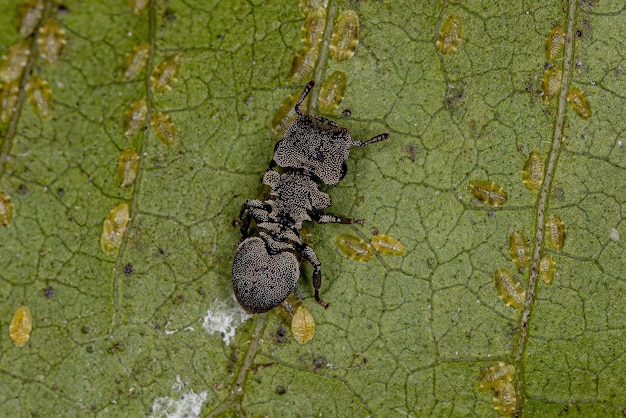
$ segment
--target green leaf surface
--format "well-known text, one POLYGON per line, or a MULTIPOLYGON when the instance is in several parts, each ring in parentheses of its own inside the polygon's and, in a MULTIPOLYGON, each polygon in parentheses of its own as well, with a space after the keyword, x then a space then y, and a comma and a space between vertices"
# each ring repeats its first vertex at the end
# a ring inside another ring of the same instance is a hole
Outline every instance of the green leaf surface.
MULTIPOLYGON (((19 94, 10 118, 0 125, 0 189, 13 203, 11 221, 0 229, 0 403, 3 416, 140 416, 225 415, 314 416, 496 416, 491 392, 476 389, 482 370, 503 361, 514 366, 515 409, 523 416, 622 416, 626 405, 626 311, 622 306, 626 291, 626 156, 624 137, 626 7, 622 1, 496 2, 328 1, 328 25, 342 10, 355 9, 360 21, 359 43, 353 58, 336 63, 324 51, 313 76, 318 85, 336 69, 348 74, 345 98, 330 117, 361 141, 386 131, 391 139, 352 151, 344 181, 327 189, 334 201, 329 213, 367 220, 366 226, 306 224, 303 234, 322 262, 322 298, 331 304, 326 310, 315 302, 310 281, 312 269, 306 264, 296 291, 317 322, 314 339, 302 346, 292 339, 289 317, 281 308, 250 319, 239 311, 232 296, 230 270, 239 232, 233 224, 245 199, 258 197, 259 183, 277 140, 269 124, 287 95, 298 95, 304 83, 290 82, 291 63, 301 44, 300 33, 304 18, 297 1, 154 1, 136 15, 125 1, 69 1, 62 3, 45 1, 44 17, 58 20, 68 39, 58 63, 44 62, 35 35, 26 38, 31 53, 19 83, 19 94), (379 255, 366 264, 346 258, 337 247, 335 237, 346 232, 370 240, 374 228, 399 240, 407 250, 404 256, 379 255), (546 104, 542 97, 546 35, 557 22, 569 33, 563 56, 549 64, 563 67, 563 86, 556 99, 546 104), (104 219, 119 203, 128 203, 131 216, 118 250, 107 254, 100 245, 104 219), (505 306, 495 289, 492 273, 500 267, 514 271, 527 293, 523 310, 505 306), (521 170, 531 150, 538 150, 548 163, 543 189, 532 193, 523 186, 521 170), (49 82, 54 109, 47 120, 33 110, 25 87, 34 75, 49 82), (469 180, 490 180, 508 192, 508 202, 496 208, 478 202, 467 190, 469 180), (122 189, 116 177, 119 154, 132 144, 141 156, 135 185, 122 189), (531 266, 518 272, 507 251, 508 236, 520 229, 530 238, 531 266), (455 53, 441 54, 436 47, 437 35, 451 14, 462 20, 461 43, 455 53), (33 314, 31 339, 21 348, 8 338, 12 315, 24 304, 33 314), (164 59, 177 54, 181 61, 170 90, 157 92, 149 77, 164 59), (124 135, 124 113, 130 103, 145 97, 150 117, 130 139, 124 135), (126 55, 141 43, 149 44, 148 66, 130 81, 121 77, 126 55), (556 212, 567 228, 563 250, 555 251, 543 241, 545 218, 556 212), (160 111, 170 115, 178 139, 169 146, 159 139, 149 121, 160 111), (582 120, 564 100, 571 86, 584 91, 592 107, 592 118, 582 120), (556 276, 550 288, 536 278, 539 257, 548 254, 556 260, 556 276)), ((7 0, 0 5, 0 52, 19 42, 19 1, 7 0)), ((325 31, 322 51, 329 46, 331 30, 325 31)))

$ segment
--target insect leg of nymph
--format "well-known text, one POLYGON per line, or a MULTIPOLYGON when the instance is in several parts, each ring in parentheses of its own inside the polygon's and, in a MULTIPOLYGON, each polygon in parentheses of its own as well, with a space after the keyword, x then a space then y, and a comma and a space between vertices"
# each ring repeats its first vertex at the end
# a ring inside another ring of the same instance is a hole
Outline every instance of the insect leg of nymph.
POLYGON ((385 140, 385 139, 389 138, 389 134, 388 133, 384 133, 376 136, 364 142, 358 140, 354 141, 353 140, 351 146, 361 147, 385 140))
POLYGON ((312 213, 311 218, 316 222, 322 224, 329 223, 352 224, 356 223, 357 224, 362 225, 366 222, 361 219, 356 219, 344 217, 323 213, 312 213))
POLYGON ((317 302, 325 308, 328 308, 329 304, 321 299, 319 295, 319 291, 321 287, 322 280, 321 275, 321 264, 314 251, 311 247, 303 243, 297 243, 297 249, 298 253, 305 259, 310 262, 314 269, 312 282, 314 289, 314 295, 317 302))

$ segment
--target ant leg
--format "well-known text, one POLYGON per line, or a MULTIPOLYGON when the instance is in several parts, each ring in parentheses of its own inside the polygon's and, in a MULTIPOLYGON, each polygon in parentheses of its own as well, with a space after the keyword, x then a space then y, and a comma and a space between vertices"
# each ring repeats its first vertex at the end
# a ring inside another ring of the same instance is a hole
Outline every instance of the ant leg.
POLYGON ((322 281, 321 274, 321 264, 314 251, 311 247, 303 243, 300 243, 297 248, 299 254, 305 259, 310 262, 314 269, 313 275, 312 282, 314 289, 314 295, 316 300, 319 304, 325 308, 328 308, 329 304, 320 298, 319 293, 321 286, 322 281))
POLYGON ((249 199, 244 202, 241 209, 239 217, 241 221, 239 225, 242 236, 242 240, 246 239, 249 235, 249 228, 251 220, 253 219, 257 222, 262 222, 266 220, 267 214, 271 211, 271 207, 266 203, 259 200, 249 199))
POLYGON ((388 138, 389 138, 389 134, 388 133, 384 133, 376 136, 364 142, 358 140, 352 142, 352 146, 355 146, 360 147, 379 142, 388 138))
POLYGON ((338 125, 333 121, 323 117, 314 116, 316 117, 314 118, 321 122, 331 126, 338 127, 338 125))
POLYGON ((310 91, 313 87, 315 83, 313 79, 306 84, 300 97, 294 107, 295 112, 300 116, 302 116, 301 109, 301 105, 310 91))
POLYGON ((338 216, 329 214, 321 213, 315 213, 311 214, 311 218, 318 223, 322 224, 326 223, 355 224, 364 225, 365 221, 361 219, 356 219, 338 216))

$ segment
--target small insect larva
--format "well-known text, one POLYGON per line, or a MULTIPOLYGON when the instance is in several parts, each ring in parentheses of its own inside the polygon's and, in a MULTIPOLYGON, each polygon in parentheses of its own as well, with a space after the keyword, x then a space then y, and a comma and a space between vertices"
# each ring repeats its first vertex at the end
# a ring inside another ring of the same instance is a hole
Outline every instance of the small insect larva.
POLYGON ((309 12, 315 9, 322 8, 326 8, 327 6, 328 0, 299 0, 299 10, 302 15, 307 16, 309 12))
MULTIPOLYGON (((284 99, 279 108, 274 115, 271 122, 272 131, 279 136, 282 137, 286 130, 297 117, 294 107, 299 98, 299 93, 297 94, 288 96, 284 99)), ((302 107, 305 113, 307 109, 304 102, 302 107)))
POLYGON ((291 328, 294 338, 299 344, 303 344, 313 339, 315 332, 315 321, 309 309, 302 305, 297 308, 292 320, 291 328))
POLYGON ((347 78, 346 74, 340 71, 335 71, 323 84, 320 89, 319 98, 319 110, 323 113, 329 113, 338 107, 343 98, 347 83, 347 78))
POLYGON ((347 234, 340 234, 336 239, 337 244, 342 253, 348 257, 354 260, 363 262, 370 261, 374 256, 371 245, 358 237, 347 234))
POLYGON ((46 119, 50 117, 52 110, 52 92, 47 81, 37 76, 31 77, 26 86, 26 90, 32 107, 42 118, 46 119))
POLYGON ((130 146, 124 149, 119 158, 117 173, 117 180, 121 187, 127 187, 133 184, 136 178, 139 166, 140 158, 134 147, 130 146))
POLYGON ((514 386, 512 382, 515 376, 516 369, 511 363, 500 362, 495 365, 483 370, 477 384, 477 389, 481 391, 491 391, 493 396, 492 400, 494 408, 500 416, 510 416, 514 413, 516 404, 516 396, 514 386))
POLYGON ((112 253, 118 250, 122 243, 122 240, 125 233, 127 224, 129 220, 129 209, 127 203, 121 203, 111 210, 103 222, 103 229, 100 242, 103 250, 107 253, 112 253))
POLYGON ((496 289, 501 300, 507 305, 516 309, 520 309, 523 307, 526 296, 525 292, 517 278, 508 270, 504 269, 498 269, 494 274, 494 280, 496 289))
POLYGON ((311 9, 307 14, 307 17, 303 25, 301 34, 303 46, 296 54, 292 62, 290 73, 291 82, 300 82, 310 78, 317 62, 321 45, 321 42, 325 26, 326 16, 326 10, 323 8, 311 9))
POLYGON ((177 141, 178 137, 176 128, 169 115, 163 112, 159 111, 154 113, 152 117, 151 124, 154 129, 157 136, 161 141, 167 145, 171 145, 177 141))
POLYGON ((565 33, 564 29, 560 24, 556 24, 549 32, 547 36, 546 43, 546 57, 550 62, 561 56, 564 48, 565 40, 565 33))
POLYGON ((129 5, 132 10, 134 14, 138 15, 148 6, 149 2, 149 0, 129 0, 129 5))
POLYGON ((388 255, 392 255, 399 256, 404 255, 406 251, 402 244, 396 239, 388 235, 382 234, 377 234, 372 237, 371 242, 375 250, 381 254, 388 255))
POLYGON ((23 347, 27 343, 30 338, 30 335, 32 331, 32 316, 28 306, 21 306, 13 315, 9 328, 11 339, 17 347, 23 347))
POLYGON ((546 222, 546 230, 547 240, 556 251, 560 251, 563 247, 565 234, 565 227, 563 222, 557 214, 551 214, 548 218, 546 222))
POLYGON ((515 389, 512 383, 508 382, 501 382, 498 386, 492 389, 493 396, 492 401, 494 409, 499 416, 508 417, 514 416, 516 409, 516 396, 515 389))
POLYGON ((4 124, 8 123, 13 113, 16 106, 19 95, 19 83, 16 81, 12 82, 13 83, 0 84, 0 121, 4 124))
POLYGON ((137 132, 143 128, 147 119, 148 111, 147 102, 145 98, 142 98, 130 104, 126 109, 124 113, 123 126, 124 135, 128 138, 132 138, 137 132))
POLYGON ((18 80, 21 76, 30 56, 30 50, 26 41, 21 41, 12 46, 4 57, 3 65, 0 69, 0 80, 8 84, 18 80))
POLYGON ((154 70, 151 76, 151 84, 156 92, 161 92, 172 89, 171 85, 176 81, 176 76, 178 72, 181 56, 178 54, 174 54, 164 59, 154 70))
POLYGON ((20 13, 20 27, 19 31, 22 38, 25 38, 29 36, 33 33, 40 21, 43 13, 44 7, 43 0, 28 0, 26 4, 21 8, 20 13))
POLYGON ((547 286, 551 285, 553 281, 556 269, 556 263, 554 259, 549 255, 544 257, 540 260, 539 267, 539 277, 544 281, 547 286))
POLYGON ((3 192, 0 192, 0 222, 4 227, 8 226, 11 221, 13 213, 13 204, 11 201, 10 196, 3 192))
POLYGON ((125 55, 124 66, 122 73, 123 79, 128 81, 132 80, 138 76, 146 66, 149 55, 149 43, 142 43, 133 47, 133 51, 128 53, 125 55))
POLYGON ((530 259, 530 252, 527 238, 523 231, 516 231, 511 234, 509 241, 509 246, 508 250, 512 260, 519 268, 524 268, 528 266, 530 259))
POLYGON ((316 48, 320 45, 325 27, 326 17, 326 10, 323 8, 319 8, 312 10, 308 13, 302 28, 301 37, 302 35, 302 42, 305 48, 316 48))
POLYGON ((486 180, 476 180, 468 182, 468 189, 480 202, 493 206, 498 206, 503 204, 507 201, 508 195, 504 189, 498 184, 494 182, 486 180))
POLYGON ((462 40, 462 23, 461 18, 453 14, 449 16, 447 20, 441 25, 436 44, 438 51, 443 54, 448 54, 456 52, 460 45, 462 40))
POLYGON ((37 40, 39 53, 44 60, 51 64, 57 62, 64 47, 67 43, 66 31, 61 27, 57 21, 49 18, 39 30, 39 34, 37 40))
POLYGON ((337 61, 343 61, 351 58, 354 54, 359 41, 359 19, 357 14, 353 10, 348 10, 341 13, 336 20, 331 41, 330 50, 330 54, 333 59, 337 61))
POLYGON ((543 98, 544 102, 548 102, 554 99, 559 93, 561 85, 562 72, 558 67, 552 66, 544 72, 542 86, 542 90, 543 98))
POLYGON ((478 380, 477 387, 480 390, 488 390, 494 388, 502 382, 512 382, 515 375, 515 367, 511 364, 503 362, 498 362, 498 363, 483 370, 478 380))
POLYGON ((300 82, 308 79, 311 77, 319 56, 319 46, 312 48, 303 48, 297 53, 292 62, 290 73, 290 78, 292 82, 300 82))
POLYGON ((572 110, 576 112, 581 118, 585 119, 589 119, 592 115, 590 104, 584 92, 576 88, 571 88, 567 96, 567 100, 572 110))
POLYGON ((539 190, 541 187, 544 179, 545 163, 543 158, 539 152, 533 150, 524 164, 522 175, 523 183, 528 190, 539 190))

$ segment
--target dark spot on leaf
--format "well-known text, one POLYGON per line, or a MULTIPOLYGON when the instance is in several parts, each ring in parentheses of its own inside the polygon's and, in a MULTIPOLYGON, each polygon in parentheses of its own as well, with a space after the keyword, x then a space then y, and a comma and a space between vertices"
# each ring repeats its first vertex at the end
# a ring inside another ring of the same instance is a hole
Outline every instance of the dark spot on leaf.
POLYGON ((285 343, 288 341, 286 329, 281 325, 278 329, 274 335, 274 341, 278 343, 285 343))
POLYGON ((175 22, 177 18, 175 13, 172 9, 168 8, 167 8, 164 13, 164 18, 167 23, 171 23, 175 22))
POLYGON ((553 190, 553 198, 558 201, 561 202, 565 201, 564 200, 564 190, 560 187, 555 187, 553 190))
POLYGON ((417 147, 413 144, 411 144, 407 146, 406 151, 410 160, 413 162, 415 161, 417 152, 417 147))
POLYGON ((113 345, 108 349, 109 353, 114 354, 116 353, 124 350, 124 345, 121 343, 116 343, 113 345))
POLYGON ((444 104, 448 112, 456 119, 461 119, 465 111, 465 106, 464 87, 450 84, 448 84, 444 98, 444 104))
POLYGON ((319 356, 314 359, 314 365, 315 369, 319 369, 322 367, 327 365, 327 359, 323 356, 319 356))
POLYGON ((134 272, 134 268, 132 264, 129 263, 125 265, 124 270, 124 274, 129 275, 130 275, 134 272))

